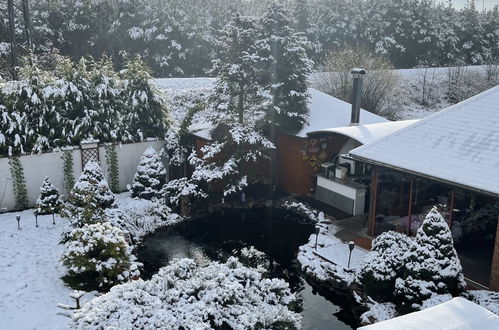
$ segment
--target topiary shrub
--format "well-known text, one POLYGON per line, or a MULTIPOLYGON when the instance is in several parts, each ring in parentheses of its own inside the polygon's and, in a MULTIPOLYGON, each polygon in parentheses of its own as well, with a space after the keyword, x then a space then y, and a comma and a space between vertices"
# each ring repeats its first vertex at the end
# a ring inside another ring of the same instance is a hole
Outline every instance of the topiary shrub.
POLYGON ((135 258, 131 253, 131 248, 126 242, 124 233, 120 230, 107 223, 98 223, 96 224, 85 225, 81 228, 74 229, 69 235, 69 240, 65 243, 63 252, 60 259, 61 263, 67 268, 67 275, 65 279, 70 285, 76 283, 80 288, 104 290, 116 284, 124 282, 139 275, 137 264, 134 262, 135 258))
POLYGON ((422 225, 418 230, 415 241, 410 250, 406 255, 402 278, 397 279, 395 293, 402 301, 402 309, 409 311, 419 309, 423 301, 429 298, 434 294, 445 294, 449 293, 455 296, 463 292, 466 286, 460 262, 454 247, 450 230, 446 222, 435 206, 427 215, 422 225))
POLYGON ((191 259, 176 260, 162 269, 148 281, 135 281, 113 287, 110 292, 94 299, 75 312, 69 327, 73 329, 92 329, 96 328, 115 329, 284 329, 299 329, 302 316, 289 310, 288 305, 296 300, 287 283, 280 279, 264 279, 258 271, 244 266, 232 257, 225 263, 212 262, 207 267, 200 267, 191 259))
POLYGON ((166 182, 166 170, 161 161, 160 155, 156 152, 152 146, 149 146, 143 154, 137 167, 137 172, 134 176, 131 188, 132 197, 138 197, 142 199, 150 200, 155 197, 161 197, 164 193, 164 186, 166 182))
POLYGON ((392 231, 388 231, 383 233, 373 240, 372 249, 364 260, 357 276, 357 280, 363 287, 365 293, 375 299, 383 301, 388 300, 392 297, 395 289, 395 283, 396 279, 402 276, 404 269, 404 256, 409 250, 413 243, 412 239, 403 234, 392 231))
POLYGON ((40 194, 36 202, 36 210, 39 214, 44 215, 59 211, 61 204, 59 193, 56 187, 53 185, 48 177, 45 178, 40 189, 40 194))

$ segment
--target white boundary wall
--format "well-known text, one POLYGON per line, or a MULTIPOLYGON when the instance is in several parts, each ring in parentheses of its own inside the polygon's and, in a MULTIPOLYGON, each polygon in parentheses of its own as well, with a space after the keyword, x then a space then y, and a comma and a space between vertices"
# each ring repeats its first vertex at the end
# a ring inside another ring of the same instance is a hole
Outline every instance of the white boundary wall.
MULTIPOLYGON (((29 206, 33 206, 38 198, 40 186, 47 175, 57 188, 62 195, 68 195, 64 188, 64 174, 63 167, 64 163, 62 159, 63 152, 49 152, 40 154, 19 156, 24 171, 24 175, 28 196, 28 200, 29 206)), ((150 146, 153 146, 157 152, 163 147, 164 141, 153 141, 151 142, 145 142, 116 145, 116 150, 118 158, 119 178, 119 186, 122 191, 127 190, 127 185, 131 183, 141 156, 144 151, 150 146)), ((11 211, 15 209, 15 197, 13 191, 13 180, 11 176, 8 158, 0 158, 0 209, 11 211)), ((82 171, 81 149, 77 148, 71 150, 73 157, 73 174, 76 182, 82 171)), ((104 171, 104 175, 108 178, 107 165, 105 155, 106 151, 104 146, 99 145, 99 153, 100 165, 104 171)))

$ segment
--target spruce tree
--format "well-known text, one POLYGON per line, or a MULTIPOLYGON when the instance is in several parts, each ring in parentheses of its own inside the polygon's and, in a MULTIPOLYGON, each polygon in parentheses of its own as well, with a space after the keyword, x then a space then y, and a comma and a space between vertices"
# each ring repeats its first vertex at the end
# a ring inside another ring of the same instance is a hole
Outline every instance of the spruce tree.
POLYGON ((36 202, 36 208, 37 212, 41 215, 50 214, 58 211, 61 205, 60 195, 56 187, 53 185, 48 177, 45 178, 40 189, 40 194, 36 202))
POLYGON ((112 207, 115 200, 115 196, 111 191, 100 167, 97 162, 92 160, 87 163, 79 178, 70 192, 65 207, 65 212, 68 217, 78 219, 83 210, 90 207, 92 209, 103 209, 112 207))
POLYGON ((405 257, 404 272, 403 278, 396 281, 396 294, 400 297, 403 302, 403 306, 408 309, 414 309, 426 299, 430 298, 434 293, 439 294, 449 293, 453 295, 458 295, 464 290, 466 285, 459 259, 453 245, 452 235, 447 224, 435 206, 428 214, 423 222, 416 235, 415 242, 405 257))
POLYGON ((150 200, 155 197, 160 198, 164 192, 164 186, 166 182, 166 170, 162 164, 160 156, 151 145, 143 154, 137 167, 137 172, 134 177, 131 188, 132 197, 138 197, 142 199, 150 200))
POLYGON ((308 102, 309 96, 307 84, 307 77, 311 72, 312 64, 307 55, 306 51, 310 44, 302 34, 295 33, 291 26, 292 22, 290 13, 282 4, 274 3, 268 7, 267 11, 261 20, 261 40, 258 41, 259 53, 265 74, 262 82, 272 99, 266 114, 266 122, 282 131, 289 133, 297 133, 308 120, 308 102))

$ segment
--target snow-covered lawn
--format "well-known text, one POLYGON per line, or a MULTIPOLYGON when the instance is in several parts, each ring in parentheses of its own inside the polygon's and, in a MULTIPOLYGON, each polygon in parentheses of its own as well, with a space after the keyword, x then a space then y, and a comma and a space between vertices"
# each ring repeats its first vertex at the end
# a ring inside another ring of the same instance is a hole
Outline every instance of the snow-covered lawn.
POLYGON ((38 217, 39 228, 35 228, 35 218, 31 209, 18 213, 8 213, 0 214, 0 329, 60 329, 65 328, 68 318, 56 314, 61 310, 57 307, 57 303, 75 304, 69 296, 71 289, 65 286, 60 277, 64 270, 58 261, 62 246, 58 244, 66 221, 56 216, 56 225, 52 225, 52 215, 38 217), (17 229, 16 214, 21 215, 21 230, 17 229))

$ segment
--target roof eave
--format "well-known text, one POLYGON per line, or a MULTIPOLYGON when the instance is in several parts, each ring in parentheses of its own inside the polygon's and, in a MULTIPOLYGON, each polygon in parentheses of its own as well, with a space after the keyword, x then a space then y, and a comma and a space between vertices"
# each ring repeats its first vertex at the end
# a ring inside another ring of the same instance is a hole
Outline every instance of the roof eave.
POLYGON ((435 181, 454 186, 460 188, 473 191, 479 193, 484 194, 498 198, 499 198, 499 193, 493 192, 470 186, 458 183, 441 178, 432 176, 427 174, 403 168, 397 166, 366 158, 356 155, 352 154, 348 154, 347 157, 354 160, 359 161, 377 166, 385 167, 399 171, 409 174, 426 178, 435 181))

